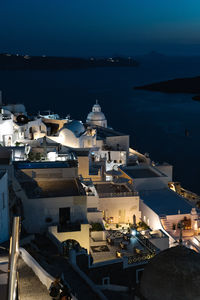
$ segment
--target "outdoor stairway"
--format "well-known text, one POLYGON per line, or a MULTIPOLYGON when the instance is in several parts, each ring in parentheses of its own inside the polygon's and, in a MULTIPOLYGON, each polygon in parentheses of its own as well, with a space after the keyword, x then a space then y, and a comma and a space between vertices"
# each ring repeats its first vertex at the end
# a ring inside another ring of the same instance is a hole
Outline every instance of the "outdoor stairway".
POLYGON ((47 289, 46 286, 43 285, 35 274, 30 267, 26 264, 22 258, 19 258, 18 262, 19 282, 19 299, 22 300, 48 300, 51 298, 47 289))
POLYGON ((66 259, 62 258, 58 258, 57 262, 54 269, 58 268, 58 271, 62 269, 62 274, 64 279, 68 284, 71 288, 73 293, 77 299, 82 300, 99 300, 102 298, 98 297, 98 294, 94 292, 91 288, 80 276, 73 268, 68 262, 66 259))
POLYGON ((172 231, 172 226, 171 222, 170 222, 165 218, 161 218, 161 222, 165 230, 168 232, 172 231))
POLYGON ((1 261, 1 256, 0 259, 0 299, 2 300, 6 300, 7 298, 7 289, 8 273, 8 260, 6 259, 1 261))

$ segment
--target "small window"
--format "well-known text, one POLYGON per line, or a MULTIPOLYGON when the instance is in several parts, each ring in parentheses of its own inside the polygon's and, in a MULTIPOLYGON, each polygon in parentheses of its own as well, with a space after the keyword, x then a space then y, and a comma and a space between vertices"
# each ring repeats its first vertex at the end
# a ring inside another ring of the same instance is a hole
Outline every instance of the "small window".
POLYGON ((59 208, 59 221, 60 225, 64 225, 70 222, 70 207, 65 207, 67 208, 59 208))

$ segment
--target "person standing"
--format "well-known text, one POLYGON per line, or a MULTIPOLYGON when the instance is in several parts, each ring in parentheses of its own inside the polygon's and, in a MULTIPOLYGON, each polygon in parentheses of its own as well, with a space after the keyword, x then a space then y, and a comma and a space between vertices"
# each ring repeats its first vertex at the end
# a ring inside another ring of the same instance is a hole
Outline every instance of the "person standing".
POLYGON ((52 298, 54 300, 59 300, 60 298, 60 292, 62 288, 60 281, 60 278, 57 276, 53 282, 51 284, 49 290, 49 294, 52 298))

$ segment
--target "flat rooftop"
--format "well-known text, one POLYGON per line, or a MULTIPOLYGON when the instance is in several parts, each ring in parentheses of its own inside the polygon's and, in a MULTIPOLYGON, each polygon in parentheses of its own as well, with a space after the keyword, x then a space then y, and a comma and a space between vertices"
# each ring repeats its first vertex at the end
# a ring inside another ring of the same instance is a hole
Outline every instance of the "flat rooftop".
POLYGON ((46 180, 34 180, 30 178, 29 180, 21 182, 20 183, 22 187, 25 191, 29 199, 40 198, 60 197, 71 196, 75 196, 84 195, 85 193, 81 185, 78 180, 74 179, 68 180, 64 179, 46 180))
POLYGON ((95 126, 95 128, 97 132, 97 139, 105 139, 106 137, 117 136, 126 136, 128 135, 114 130, 110 128, 106 128, 98 126, 95 126))
POLYGON ((147 205, 160 216, 161 215, 177 215, 180 209, 180 214, 185 214, 190 213, 193 206, 184 198, 180 196, 171 190, 167 188, 163 188, 165 189, 156 190, 152 190, 139 192, 140 197, 144 202, 147 205))
POLYGON ((96 188, 98 194, 111 193, 120 193, 118 194, 125 192, 129 192, 129 190, 126 186, 126 185, 117 184, 111 183, 106 183, 104 184, 95 184, 95 188, 96 188))
POLYGON ((152 170, 148 168, 123 168, 123 171, 132 178, 148 178, 159 177, 159 175, 155 172, 152 170))

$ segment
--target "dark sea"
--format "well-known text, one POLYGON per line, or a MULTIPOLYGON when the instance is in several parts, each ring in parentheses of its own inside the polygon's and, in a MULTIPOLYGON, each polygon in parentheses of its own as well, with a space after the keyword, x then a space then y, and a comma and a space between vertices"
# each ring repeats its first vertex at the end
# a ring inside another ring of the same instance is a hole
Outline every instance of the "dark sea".
POLYGON ((139 67, 132 68, 122 67, 61 71, 0 71, 0 89, 3 93, 5 103, 24 103, 28 112, 33 113, 48 109, 64 117, 70 114, 71 118, 85 121, 88 113, 97 98, 107 118, 109 126, 130 135, 132 147, 143 153, 147 151, 154 162, 168 162, 174 166, 174 180, 181 182, 184 187, 200 194, 200 102, 194 101, 191 94, 168 94, 138 90, 132 90, 134 86, 176 78, 196 76, 200 75, 200 58, 178 58, 180 59, 154 60, 144 60, 139 67), (190 136, 184 136, 186 128, 190 136))

